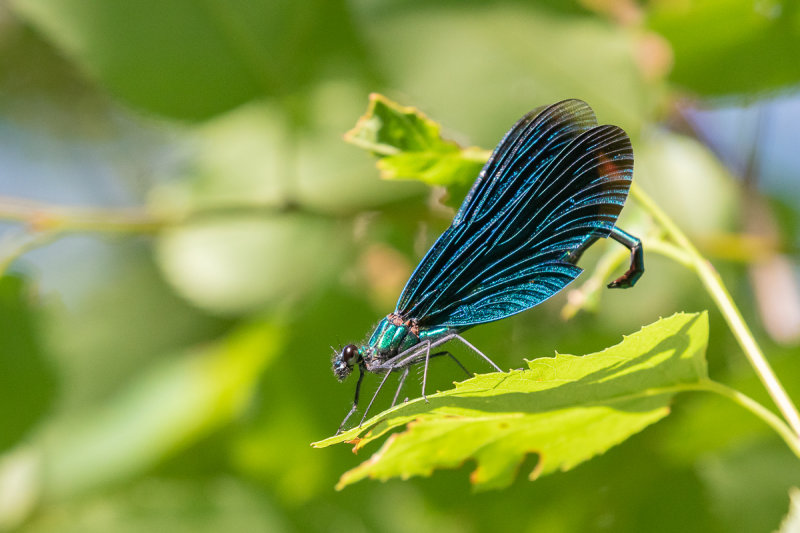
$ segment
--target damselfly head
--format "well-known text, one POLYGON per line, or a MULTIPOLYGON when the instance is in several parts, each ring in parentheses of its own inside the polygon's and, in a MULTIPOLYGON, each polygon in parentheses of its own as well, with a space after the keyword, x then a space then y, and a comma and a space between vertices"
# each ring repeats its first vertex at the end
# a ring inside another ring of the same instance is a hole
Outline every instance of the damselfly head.
POLYGON ((333 363, 333 371, 337 378, 342 382, 350 374, 358 360, 359 352, 358 348, 355 345, 351 344, 346 346, 338 353, 334 356, 333 363))

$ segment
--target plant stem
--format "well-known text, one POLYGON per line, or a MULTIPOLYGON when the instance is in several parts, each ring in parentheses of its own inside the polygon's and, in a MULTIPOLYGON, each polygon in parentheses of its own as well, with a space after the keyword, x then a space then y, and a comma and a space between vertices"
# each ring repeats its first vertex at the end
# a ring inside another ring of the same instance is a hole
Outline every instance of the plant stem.
POLYGON ((16 198, 0 196, 0 219, 25 223, 35 232, 55 233, 72 232, 110 232, 133 233, 152 233, 163 227, 168 222, 152 215, 140 208, 89 208, 57 206, 39 202, 16 198))
POLYGON ((349 216, 345 214, 337 214, 314 210, 303 206, 290 203, 279 205, 251 202, 221 204, 164 214, 156 214, 142 207, 107 208, 62 206, 7 196, 0 196, 0 221, 18 222, 22 225, 23 235, 4 247, 8 249, 0 251, 0 276, 19 257, 29 251, 59 238, 68 233, 79 233, 138 234, 153 235, 167 228, 198 219, 232 215, 273 216, 294 212, 331 219, 349 216))
POLYGON ((694 264, 692 258, 682 250, 676 246, 662 239, 646 239, 643 244, 645 249, 649 252, 655 252, 671 259, 679 263, 688 268, 693 268, 694 264))
POLYGON ((637 202, 653 216, 691 262, 691 266, 695 271, 717 305, 756 373, 797 438, 800 438, 800 414, 775 374, 746 324, 739 310, 724 285, 719 275, 709 261, 702 257, 686 236, 676 225, 637 184, 632 184, 631 195, 636 198, 637 202))

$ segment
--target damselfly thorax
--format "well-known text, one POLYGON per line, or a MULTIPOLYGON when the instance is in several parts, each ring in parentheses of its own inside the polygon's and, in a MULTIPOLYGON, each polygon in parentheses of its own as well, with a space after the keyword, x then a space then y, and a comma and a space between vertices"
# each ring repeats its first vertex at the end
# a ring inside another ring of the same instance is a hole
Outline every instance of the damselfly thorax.
POLYGON ((356 365, 363 364, 370 373, 382 373, 395 368, 399 360, 399 356, 412 354, 425 348, 451 333, 457 332, 446 327, 421 328, 415 319, 406 319, 392 312, 379 322, 369 340, 366 344, 361 346, 349 345, 334 359, 334 371, 340 379, 344 379, 356 365))

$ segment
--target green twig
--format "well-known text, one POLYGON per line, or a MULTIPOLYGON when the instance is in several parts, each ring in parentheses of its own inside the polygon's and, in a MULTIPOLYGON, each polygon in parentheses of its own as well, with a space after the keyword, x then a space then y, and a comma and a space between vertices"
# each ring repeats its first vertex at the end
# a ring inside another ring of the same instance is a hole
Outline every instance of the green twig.
POLYGON ((657 239, 648 239, 644 241, 644 248, 649 252, 655 252, 671 259, 679 263, 688 268, 693 268, 694 265, 691 256, 676 246, 662 239, 655 238, 657 239))
POLYGON ((800 414, 775 374, 746 324, 739 310, 724 285, 719 275, 708 260, 702 257, 686 236, 676 225, 638 185, 633 184, 631 194, 643 208, 647 210, 662 227, 677 246, 681 254, 685 254, 685 259, 695 271, 717 305, 752 366, 794 434, 796 439, 800 439, 800 414))

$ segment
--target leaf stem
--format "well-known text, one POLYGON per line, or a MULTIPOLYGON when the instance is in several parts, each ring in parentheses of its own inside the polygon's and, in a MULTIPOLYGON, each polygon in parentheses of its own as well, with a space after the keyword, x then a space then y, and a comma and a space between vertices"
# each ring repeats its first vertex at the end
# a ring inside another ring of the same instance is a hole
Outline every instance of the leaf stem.
POLYGON ((638 185, 634 183, 631 188, 631 194, 643 208, 647 210, 663 228, 667 234, 678 246, 680 252, 684 254, 717 305, 752 366, 794 434, 796 439, 800 439, 800 414, 772 369, 717 272, 708 260, 702 256, 678 227, 638 185))

